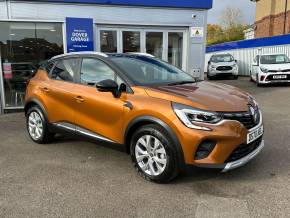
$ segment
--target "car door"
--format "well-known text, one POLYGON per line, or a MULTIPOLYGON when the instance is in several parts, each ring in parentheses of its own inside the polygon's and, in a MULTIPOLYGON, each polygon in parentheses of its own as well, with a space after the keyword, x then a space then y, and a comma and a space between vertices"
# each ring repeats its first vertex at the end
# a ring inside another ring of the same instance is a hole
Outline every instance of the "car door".
POLYGON ((111 142, 116 142, 120 143, 122 139, 122 130, 124 121, 123 117, 124 109, 124 102, 126 98, 126 93, 122 93, 121 98, 116 98, 109 92, 99 92, 96 88, 96 83, 103 80, 110 79, 115 80, 119 85, 123 82, 113 69, 110 66, 100 59, 87 57, 89 58, 83 58, 80 70, 79 84, 75 84, 79 94, 75 96, 77 104, 76 111, 76 118, 75 122, 77 131, 83 134, 99 139, 111 142))
POLYGON ((43 82, 42 86, 42 90, 45 95, 44 100, 48 116, 50 122, 61 126, 62 127, 67 128, 73 130, 75 129, 74 124, 74 119, 75 114, 74 110, 76 106, 76 101, 75 103, 74 98, 77 92, 75 88, 76 75, 78 71, 80 64, 80 59, 76 58, 67 58, 63 59, 57 60, 54 66, 49 75, 49 79, 43 82))

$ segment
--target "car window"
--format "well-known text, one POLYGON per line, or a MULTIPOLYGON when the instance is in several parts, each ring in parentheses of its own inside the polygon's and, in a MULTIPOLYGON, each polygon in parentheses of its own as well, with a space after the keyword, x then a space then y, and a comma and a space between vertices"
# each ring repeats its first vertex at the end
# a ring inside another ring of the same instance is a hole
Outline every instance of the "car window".
POLYGON ((261 56, 261 60, 260 58, 261 64, 280 64, 289 63, 290 61, 288 57, 286 55, 282 54, 280 55, 265 55, 261 56))
POLYGON ((53 79, 66 81, 71 82, 73 82, 74 75, 76 74, 78 67, 79 59, 75 58, 71 58, 73 59, 64 59, 57 62, 51 73, 50 77, 53 79))
POLYGON ((82 63, 80 79, 82 84, 93 86, 94 86, 99 82, 103 80, 110 79, 115 81, 119 84, 124 83, 122 79, 117 76, 116 74, 107 64, 100 60, 91 58, 84 58, 82 63))
POLYGON ((224 54, 226 55, 216 55, 212 56, 210 61, 215 63, 222 62, 233 62, 234 60, 233 56, 229 54, 224 54))
POLYGON ((111 58, 112 61, 125 72, 126 72, 127 76, 137 83, 141 85, 167 84, 175 83, 184 81, 195 82, 194 78, 188 74, 177 68, 169 64, 157 59, 145 57, 116 57, 111 58))

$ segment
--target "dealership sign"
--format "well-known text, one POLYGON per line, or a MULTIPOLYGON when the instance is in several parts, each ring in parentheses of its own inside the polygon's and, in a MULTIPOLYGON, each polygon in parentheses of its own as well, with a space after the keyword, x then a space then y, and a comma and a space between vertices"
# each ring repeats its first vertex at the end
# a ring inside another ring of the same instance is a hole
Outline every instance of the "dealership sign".
POLYGON ((67 48, 67 52, 91 51, 95 50, 94 49, 93 32, 93 19, 83 18, 66 18, 66 30, 67 48))

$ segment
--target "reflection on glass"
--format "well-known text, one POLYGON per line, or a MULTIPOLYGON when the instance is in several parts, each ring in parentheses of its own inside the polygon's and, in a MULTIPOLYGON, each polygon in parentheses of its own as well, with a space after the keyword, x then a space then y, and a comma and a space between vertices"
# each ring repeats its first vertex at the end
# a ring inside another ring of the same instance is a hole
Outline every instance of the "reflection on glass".
POLYGON ((163 33, 161 32, 147 32, 146 35, 146 53, 152 54, 153 55, 158 58, 162 59, 163 45, 163 33))
POLYGON ((62 24, 38 23, 12 22, 0 22, 0 56, 3 74, 5 96, 5 106, 10 107, 23 106, 23 101, 26 88, 26 82, 33 76, 41 62, 63 52, 62 28, 62 24))
POLYGON ((123 40, 123 53, 132 52, 140 52, 140 32, 138 31, 124 31, 122 32, 123 40))
POLYGON ((100 36, 101 52, 117 53, 117 31, 101 30, 100 32, 100 36))
POLYGON ((168 34, 168 62, 177 67, 182 68, 182 62, 183 44, 183 33, 179 32, 172 32, 168 34))

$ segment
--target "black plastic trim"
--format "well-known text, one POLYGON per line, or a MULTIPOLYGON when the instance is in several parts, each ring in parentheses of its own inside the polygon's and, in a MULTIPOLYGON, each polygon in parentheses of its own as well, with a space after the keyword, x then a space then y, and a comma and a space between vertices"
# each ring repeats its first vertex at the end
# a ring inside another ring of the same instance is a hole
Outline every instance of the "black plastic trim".
POLYGON ((177 150, 178 159, 179 165, 181 169, 185 169, 185 164, 184 155, 181 144, 180 144, 179 140, 174 132, 166 123, 159 119, 155 117, 149 116, 141 116, 132 120, 127 127, 125 133, 125 142, 126 146, 128 144, 127 139, 128 141, 128 134, 133 126, 138 123, 145 122, 149 122, 160 125, 162 127, 167 131, 171 138, 174 142, 175 146, 177 150))

